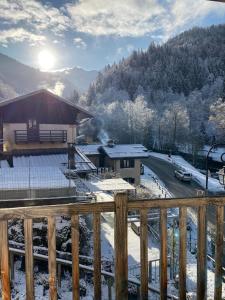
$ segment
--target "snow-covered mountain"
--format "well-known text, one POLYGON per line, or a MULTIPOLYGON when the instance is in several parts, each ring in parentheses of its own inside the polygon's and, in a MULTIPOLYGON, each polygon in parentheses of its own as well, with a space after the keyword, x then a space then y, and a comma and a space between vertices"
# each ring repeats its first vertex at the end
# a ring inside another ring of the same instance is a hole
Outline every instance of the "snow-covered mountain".
POLYGON ((10 98, 15 96, 33 91, 37 89, 44 88, 49 89, 57 94, 62 95, 66 97, 70 97, 75 89, 80 92, 84 92, 88 87, 91 82, 95 79, 98 73, 97 71, 86 71, 82 69, 77 67, 70 69, 54 72, 42 72, 39 70, 23 64, 7 56, 0 53, 0 99, 10 98))

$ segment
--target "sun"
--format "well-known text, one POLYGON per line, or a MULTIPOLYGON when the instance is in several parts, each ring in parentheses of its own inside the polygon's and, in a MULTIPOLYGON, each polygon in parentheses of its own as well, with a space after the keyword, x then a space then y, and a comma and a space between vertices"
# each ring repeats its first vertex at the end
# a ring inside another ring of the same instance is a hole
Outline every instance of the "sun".
POLYGON ((47 50, 42 50, 38 55, 38 64, 41 70, 44 71, 51 71, 55 64, 55 59, 54 55, 51 51, 47 50))

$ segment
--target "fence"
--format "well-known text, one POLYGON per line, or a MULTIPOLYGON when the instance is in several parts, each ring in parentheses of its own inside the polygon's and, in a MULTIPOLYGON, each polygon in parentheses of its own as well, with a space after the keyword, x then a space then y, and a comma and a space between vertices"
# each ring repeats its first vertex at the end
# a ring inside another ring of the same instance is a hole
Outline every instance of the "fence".
POLYGON ((106 212, 115 212, 114 226, 115 246, 115 292, 117 300, 124 300, 128 298, 128 240, 127 219, 128 211, 136 210, 140 210, 140 257, 141 273, 140 280, 141 284, 140 291, 141 299, 148 299, 148 292, 149 288, 148 279, 148 210, 154 208, 160 208, 160 299, 165 300, 168 298, 167 291, 167 209, 179 206, 179 299, 186 299, 186 235, 187 207, 196 207, 198 210, 198 239, 197 244, 198 248, 197 259, 197 300, 205 300, 207 296, 206 271, 207 273, 206 258, 206 207, 212 205, 216 207, 216 240, 215 271, 215 285, 214 300, 222 300, 222 268, 224 211, 225 197, 208 198, 170 199, 143 200, 127 201, 127 194, 116 194, 114 202, 75 204, 68 204, 49 206, 4 209, 0 208, 0 220, 1 246, 0 250, 2 293, 2 300, 10 299, 10 273, 8 239, 8 226, 7 221, 14 218, 19 218, 24 219, 25 249, 26 289, 26 298, 30 300, 34 299, 33 254, 32 224, 34 218, 40 218, 45 217, 48 221, 48 258, 49 280, 49 291, 50 299, 57 299, 56 260, 56 236, 55 217, 62 215, 71 216, 72 262, 73 289, 73 299, 79 299, 79 214, 93 214, 94 268, 94 299, 101 299, 101 240, 100 235, 101 213, 106 212))

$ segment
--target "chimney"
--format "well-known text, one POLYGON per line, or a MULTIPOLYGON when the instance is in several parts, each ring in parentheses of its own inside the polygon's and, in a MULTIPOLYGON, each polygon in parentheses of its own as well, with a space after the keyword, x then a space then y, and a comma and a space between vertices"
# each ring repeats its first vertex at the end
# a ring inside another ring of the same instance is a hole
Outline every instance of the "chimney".
POLYGON ((113 148, 115 145, 114 140, 110 139, 107 141, 107 146, 111 148, 113 148))
POLYGON ((75 158, 76 148, 74 143, 68 143, 68 169, 74 169, 76 168, 75 163, 75 158))

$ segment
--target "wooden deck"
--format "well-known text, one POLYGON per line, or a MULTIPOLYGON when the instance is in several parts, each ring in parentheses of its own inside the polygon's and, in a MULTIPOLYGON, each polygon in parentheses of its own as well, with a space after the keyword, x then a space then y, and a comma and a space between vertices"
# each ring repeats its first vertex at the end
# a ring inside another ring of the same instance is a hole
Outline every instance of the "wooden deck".
POLYGON ((186 299, 186 233, 187 207, 194 207, 198 209, 198 243, 197 247, 198 251, 197 256, 197 300, 206 300, 207 295, 206 272, 207 274, 206 255, 206 210, 208 206, 212 205, 216 207, 217 216, 216 219, 216 244, 215 287, 214 300, 222 300, 222 267, 223 245, 223 228, 225 197, 194 198, 184 199, 165 199, 128 201, 126 194, 120 193, 115 196, 114 202, 96 203, 68 204, 15 208, 0 208, 0 231, 1 241, 0 254, 1 266, 2 300, 11 299, 10 280, 10 265, 8 239, 8 220, 15 218, 24 218, 26 285, 26 299, 30 300, 35 299, 34 290, 33 267, 33 261, 34 257, 32 239, 32 227, 33 219, 43 217, 48 218, 48 245, 49 291, 50 299, 57 299, 56 260, 56 232, 55 219, 57 216, 66 215, 71 217, 72 225, 72 231, 71 235, 72 243, 72 264, 73 286, 73 299, 79 299, 79 214, 93 214, 94 254, 94 296, 96 300, 101 299, 101 260, 100 217, 103 212, 115 212, 114 228, 115 232, 115 291, 117 300, 124 300, 128 298, 128 250, 127 217, 128 211, 136 210, 140 212, 140 243, 141 265, 141 287, 140 292, 142 300, 148 299, 148 249, 147 212, 153 208, 160 208, 160 235, 161 239, 160 272, 160 300, 167 300, 167 208, 179 207, 179 227, 180 231, 179 240, 180 251, 179 260, 179 299, 186 299))

